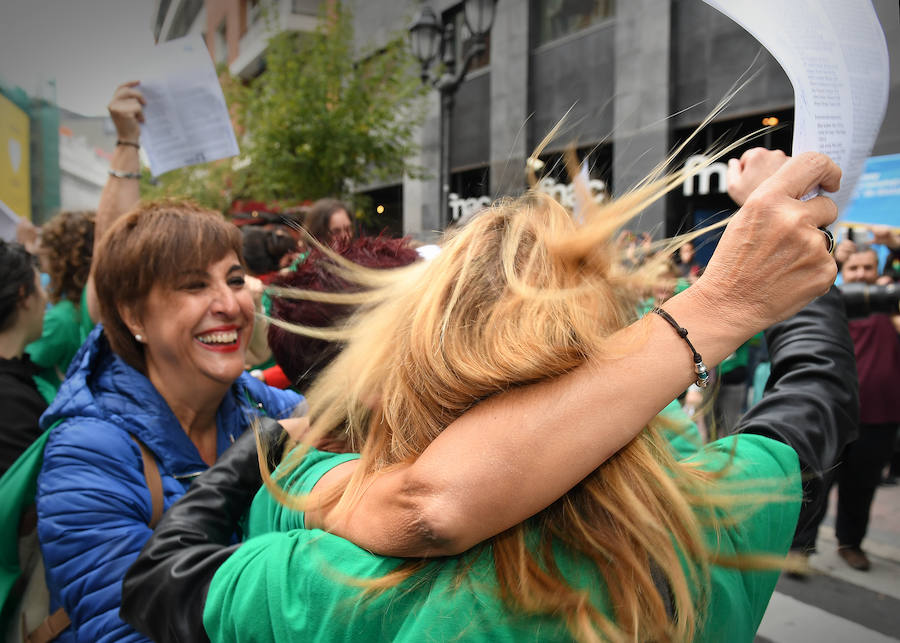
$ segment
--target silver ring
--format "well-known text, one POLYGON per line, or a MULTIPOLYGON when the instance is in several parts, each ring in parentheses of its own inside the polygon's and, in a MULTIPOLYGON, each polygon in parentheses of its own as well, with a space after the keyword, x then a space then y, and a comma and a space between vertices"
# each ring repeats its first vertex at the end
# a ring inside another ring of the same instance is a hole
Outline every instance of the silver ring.
POLYGON ((822 227, 818 228, 824 233, 826 240, 826 244, 827 250, 830 255, 834 255, 835 245, 836 247, 835 240, 833 233, 829 229, 822 227))

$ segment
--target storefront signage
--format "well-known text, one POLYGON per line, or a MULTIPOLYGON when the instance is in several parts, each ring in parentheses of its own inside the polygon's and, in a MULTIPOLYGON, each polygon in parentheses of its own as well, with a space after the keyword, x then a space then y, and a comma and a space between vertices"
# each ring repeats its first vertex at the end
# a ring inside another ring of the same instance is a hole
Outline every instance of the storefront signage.
POLYGON ((448 196, 448 204, 451 210, 451 220, 455 222, 462 220, 464 221, 480 210, 490 205, 492 201, 489 196, 484 196, 468 198, 460 198, 458 194, 451 192, 448 196))
POLYGON ((842 217, 847 222, 888 225, 900 228, 900 154, 891 155, 870 157, 866 160, 864 169, 854 195, 842 217))
MULTIPOLYGON (((683 185, 683 196, 691 196, 695 195, 695 183, 697 188, 696 192, 698 196, 711 194, 711 180, 713 176, 717 176, 717 193, 723 193, 727 192, 726 176, 727 172, 727 165, 722 162, 713 162, 686 180, 683 185)), ((707 162, 707 157, 701 154, 690 156, 685 163, 684 169, 689 171, 707 162)))
MULTIPOLYGON (((462 198, 456 193, 449 193, 448 202, 451 212, 452 221, 464 221, 474 214, 492 203, 492 199, 486 196, 462 198)), ((562 184, 549 177, 544 177, 536 184, 536 189, 549 195, 565 207, 571 210, 575 209, 577 200, 575 187, 573 183, 562 184)), ((598 179, 592 179, 587 183, 595 203, 601 204, 609 199, 605 182, 598 179)))
MULTIPOLYGON (((574 183, 563 184, 556 181, 550 177, 544 177, 537 184, 536 189, 549 195, 565 207, 571 210, 575 210, 577 202, 576 191, 574 183)), ((608 200, 608 195, 606 189, 606 183, 598 179, 589 179, 588 184, 594 203, 601 204, 608 200)))

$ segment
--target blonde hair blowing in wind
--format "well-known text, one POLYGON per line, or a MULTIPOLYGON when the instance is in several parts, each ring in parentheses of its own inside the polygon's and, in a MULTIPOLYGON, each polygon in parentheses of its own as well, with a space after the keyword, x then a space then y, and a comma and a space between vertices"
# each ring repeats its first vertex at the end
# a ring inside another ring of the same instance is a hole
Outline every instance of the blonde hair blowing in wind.
MULTIPOLYGON (((448 425, 481 400, 522 385, 562 374, 592 359, 629 349, 606 341, 609 336, 635 320, 638 300, 667 257, 665 252, 638 269, 625 268, 613 238, 622 225, 685 178, 679 172, 646 182, 618 200, 590 209, 580 225, 551 197, 531 190, 519 199, 501 200, 444 239, 442 252, 431 262, 389 271, 374 271, 334 259, 340 275, 368 287, 366 292, 333 296, 334 302, 359 304, 358 312, 341 327, 329 330, 286 327, 345 342, 345 348, 307 392, 311 430, 304 445, 328 434, 345 435, 362 459, 338 503, 345 508, 359 501, 366 475, 415 459, 448 425)), ((510 610, 558 615, 579 640, 691 640, 705 607, 710 565, 770 566, 759 560, 721 560, 705 546, 701 526, 731 523, 720 511, 746 504, 722 489, 721 473, 702 472, 696 464, 675 461, 662 435, 652 425, 568 493, 532 519, 490 539, 500 593, 510 610), (608 618, 590 602, 589 595, 570 586, 553 562, 552 541, 593 564, 608 590, 614 618, 608 618), (664 575, 674 600, 675 616, 670 619, 650 572, 653 566, 664 575), (539 547, 526 546, 526 533, 539 533, 539 547)), ((369 583, 369 588, 386 588, 421 570, 422 562, 408 562, 386 577, 369 583)), ((286 492, 263 470, 264 483, 280 502, 302 510, 306 499, 286 492)), ((307 448, 301 444, 285 459, 276 477, 286 476, 302 460, 307 448)), ((292 296, 324 299, 327 295, 297 291, 292 296)))

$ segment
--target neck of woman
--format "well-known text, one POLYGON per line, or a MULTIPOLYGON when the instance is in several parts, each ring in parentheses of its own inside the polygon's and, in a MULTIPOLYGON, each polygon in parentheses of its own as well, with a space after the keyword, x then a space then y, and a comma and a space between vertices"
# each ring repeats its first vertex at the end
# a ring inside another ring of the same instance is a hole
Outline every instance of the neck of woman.
POLYGON ((24 352, 24 348, 26 344, 24 331, 14 327, 0 334, 0 358, 5 359, 10 359, 21 358, 24 352))
POLYGON ((197 383, 156 381, 151 371, 149 378, 157 390, 166 401, 182 427, 197 449, 203 461, 210 465, 216 462, 217 455, 217 427, 216 418, 218 409, 229 387, 220 385, 212 387, 197 386, 197 383))

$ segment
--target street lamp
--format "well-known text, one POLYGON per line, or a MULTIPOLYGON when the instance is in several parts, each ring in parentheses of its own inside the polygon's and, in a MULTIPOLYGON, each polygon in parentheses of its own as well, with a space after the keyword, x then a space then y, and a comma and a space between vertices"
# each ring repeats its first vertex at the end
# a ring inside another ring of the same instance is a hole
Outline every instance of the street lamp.
POLYGON ((471 35, 470 46, 458 70, 456 63, 456 36, 454 22, 442 23, 428 4, 423 4, 409 30, 410 45, 413 53, 420 62, 422 82, 431 84, 441 93, 441 106, 440 137, 441 142, 440 165, 439 226, 443 229, 447 223, 450 180, 450 120, 456 91, 464 79, 473 60, 486 51, 485 39, 492 26, 495 10, 495 0, 465 0, 463 8, 465 23, 471 35), (433 64, 439 57, 443 65, 443 73, 436 75, 433 70, 433 64))

